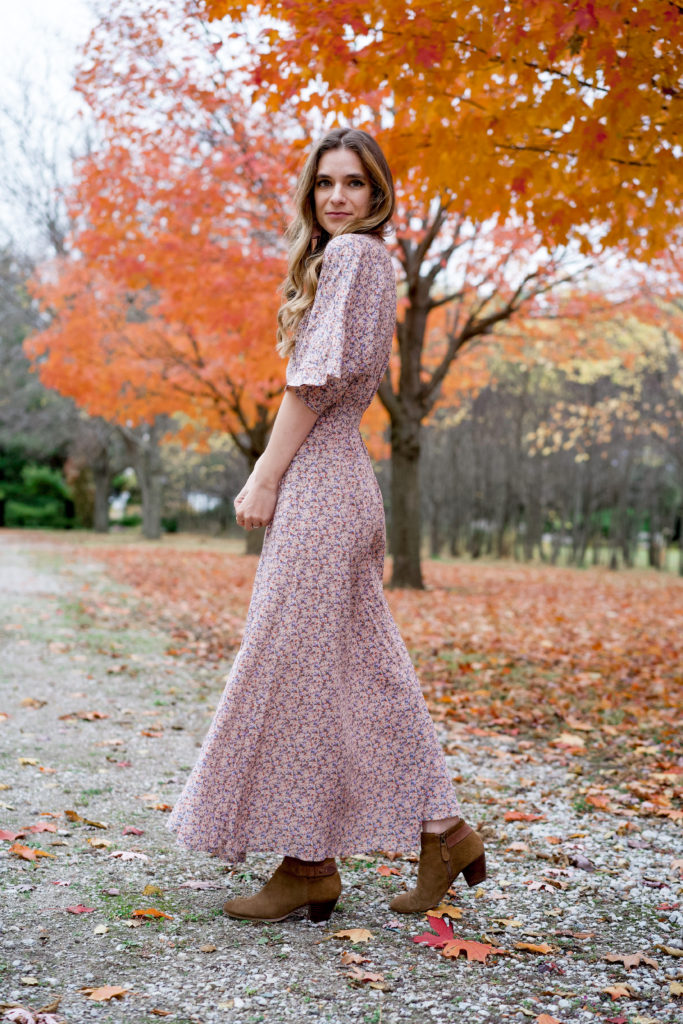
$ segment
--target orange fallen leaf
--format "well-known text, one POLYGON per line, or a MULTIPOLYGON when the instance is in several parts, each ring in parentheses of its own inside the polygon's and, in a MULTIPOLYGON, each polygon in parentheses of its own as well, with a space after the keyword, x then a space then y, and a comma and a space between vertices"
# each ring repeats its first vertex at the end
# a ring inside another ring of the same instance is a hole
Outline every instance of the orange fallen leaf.
POLYGON ((546 953, 552 952, 556 948, 546 943, 536 944, 521 941, 517 941, 514 945, 516 949, 526 950, 531 952, 546 953))
POLYGON ((364 971, 356 965, 351 965, 347 975, 351 980, 359 984, 366 983, 373 985, 384 982, 384 976, 379 973, 373 973, 364 971))
POLYGON ((358 964, 367 962, 371 962, 369 958, 364 957, 358 953, 345 950, 341 954, 341 961, 343 965, 358 964))
POLYGON ((40 857, 47 857, 55 859, 56 855, 36 848, 32 848, 16 842, 9 847, 9 852, 25 860, 34 861, 40 857))
POLYGON ((87 913, 94 912, 95 908, 89 907, 82 904, 78 904, 76 905, 72 905, 65 908, 67 912, 74 914, 82 914, 87 913))
POLYGON ((543 814, 527 813, 514 810, 510 810, 505 813, 504 818, 505 821, 524 821, 545 820, 547 817, 543 814))
POLYGON ((134 917, 144 917, 161 918, 172 919, 172 916, 155 908, 147 908, 143 909, 138 909, 134 910, 131 916, 134 917))
POLYGON ((576 730, 591 731, 595 728, 589 723, 580 720, 572 716, 567 716, 564 720, 569 727, 576 730))
POLYGON ((485 962, 488 955, 500 952, 497 948, 490 945, 472 940, 464 940, 456 939, 447 943, 441 951, 442 955, 446 957, 458 958, 461 952, 465 952, 468 960, 473 961, 485 962))
POLYGON ((611 996, 613 1000, 620 998, 629 998, 635 994, 634 990, 628 984, 623 983, 601 989, 601 991, 611 996))
POLYGON ((557 1019, 545 1013, 540 1015, 536 1019, 535 1024, 562 1024, 557 1019))
POLYGON ((104 985, 96 988, 82 988, 80 991, 84 993, 89 999, 96 1001, 107 1001, 113 998, 119 998, 124 996, 129 990, 119 986, 104 985))
POLYGON ((659 965, 656 960, 639 951, 638 953, 628 955, 611 953, 605 954, 604 959, 610 962, 622 962, 627 969, 638 966, 642 963, 646 964, 657 970, 659 965))
POLYGON ((401 875, 401 871, 393 866, 381 865, 377 869, 378 874, 385 876, 396 875, 401 875))
POLYGON ((346 938, 353 942, 359 942, 368 941, 374 937, 372 933, 368 929, 360 928, 352 928, 350 929, 344 929, 333 933, 333 937, 342 938, 346 938))
POLYGON ((463 909, 447 902, 442 902, 435 909, 430 909, 429 914, 430 917, 442 918, 446 916, 454 920, 462 919, 463 914, 463 909))

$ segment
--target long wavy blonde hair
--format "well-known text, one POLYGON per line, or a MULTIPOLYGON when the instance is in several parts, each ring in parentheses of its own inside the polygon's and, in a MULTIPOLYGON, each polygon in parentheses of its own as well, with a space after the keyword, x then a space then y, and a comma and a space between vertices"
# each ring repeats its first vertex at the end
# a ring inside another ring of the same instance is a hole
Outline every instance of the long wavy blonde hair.
POLYGON ((336 234, 354 232, 381 236, 387 233, 395 205, 395 194, 392 176, 384 154, 375 139, 365 131, 349 128, 338 128, 329 132, 314 146, 307 159, 298 181, 294 199, 296 216, 284 235, 289 243, 288 274, 282 285, 283 302, 278 312, 277 351, 285 358, 293 351, 296 332, 302 318, 314 301, 325 247, 332 236, 318 224, 315 214, 314 190, 319 162, 324 153, 340 148, 348 149, 357 154, 370 180, 371 194, 368 216, 345 223, 336 234), (316 231, 320 234, 314 247, 310 245, 316 231))

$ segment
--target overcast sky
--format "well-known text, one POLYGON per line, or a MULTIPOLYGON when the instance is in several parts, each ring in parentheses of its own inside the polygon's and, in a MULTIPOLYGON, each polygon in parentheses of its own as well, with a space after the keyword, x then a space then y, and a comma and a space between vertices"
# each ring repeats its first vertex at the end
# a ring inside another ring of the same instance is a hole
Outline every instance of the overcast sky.
POLYGON ((95 19, 86 0, 0 0, 0 89, 3 96, 10 82, 23 73, 42 82, 49 67, 51 82, 60 95, 69 91, 75 51, 86 39, 95 19))

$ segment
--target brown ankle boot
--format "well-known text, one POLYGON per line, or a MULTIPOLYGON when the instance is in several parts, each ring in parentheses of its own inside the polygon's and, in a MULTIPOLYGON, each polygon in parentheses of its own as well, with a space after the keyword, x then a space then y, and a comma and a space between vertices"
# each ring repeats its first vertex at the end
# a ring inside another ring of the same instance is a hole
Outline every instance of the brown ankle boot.
POLYGON ((460 819, 443 833, 421 833, 421 850, 416 888, 395 896, 390 903, 390 908, 401 913, 423 912, 437 906, 447 892, 457 875, 462 871, 465 880, 470 887, 484 880, 486 876, 484 847, 480 836, 460 819))
POLYGON ((225 913, 232 917, 255 920, 280 921, 297 909, 308 905, 310 921, 319 922, 329 919, 341 891, 341 881, 334 858, 328 858, 321 862, 306 862, 286 855, 263 888, 251 897, 229 899, 223 907, 225 913))

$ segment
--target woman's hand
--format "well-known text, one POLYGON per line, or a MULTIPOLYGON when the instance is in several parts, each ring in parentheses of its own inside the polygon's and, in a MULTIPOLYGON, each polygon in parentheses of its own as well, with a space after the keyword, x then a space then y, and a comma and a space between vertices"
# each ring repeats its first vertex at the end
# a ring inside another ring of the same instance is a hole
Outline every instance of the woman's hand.
POLYGON ((258 462, 242 489, 234 500, 237 524, 248 530, 268 525, 272 521, 277 501, 278 487, 259 478, 257 472, 258 462))

